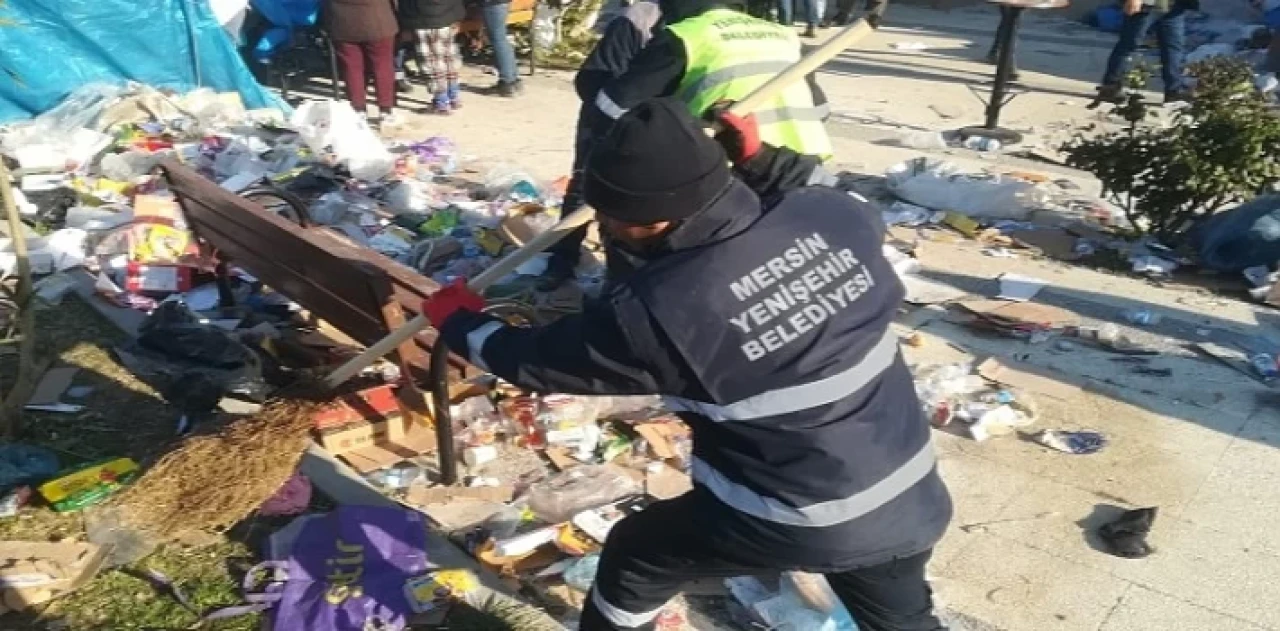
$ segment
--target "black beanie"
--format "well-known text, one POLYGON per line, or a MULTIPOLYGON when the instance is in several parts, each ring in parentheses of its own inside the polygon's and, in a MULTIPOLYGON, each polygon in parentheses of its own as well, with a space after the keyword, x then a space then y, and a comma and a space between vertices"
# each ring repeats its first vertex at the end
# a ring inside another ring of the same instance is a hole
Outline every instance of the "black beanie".
POLYGON ((686 104, 674 99, 664 98, 646 101, 623 115, 594 147, 587 163, 583 187, 585 200, 601 214, 625 222, 642 225, 688 218, 709 205, 725 190, 731 178, 726 156, 719 144, 705 133, 700 123, 689 113, 686 104))

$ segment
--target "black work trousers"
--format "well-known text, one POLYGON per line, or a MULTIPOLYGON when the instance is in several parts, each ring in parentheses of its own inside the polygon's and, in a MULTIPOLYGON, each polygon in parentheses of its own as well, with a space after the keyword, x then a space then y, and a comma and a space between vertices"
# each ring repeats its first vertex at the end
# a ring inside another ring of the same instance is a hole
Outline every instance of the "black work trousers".
MULTIPOLYGON (((583 611, 579 631, 650 630, 663 605, 691 579, 758 575, 769 571, 802 570, 786 549, 756 543, 749 524, 699 486, 685 496, 656 503, 619 523, 611 532, 603 550, 596 580, 583 611)), ((862 631, 946 631, 933 612, 932 594, 924 574, 931 550, 878 565, 840 572, 826 572, 826 578, 862 631)))

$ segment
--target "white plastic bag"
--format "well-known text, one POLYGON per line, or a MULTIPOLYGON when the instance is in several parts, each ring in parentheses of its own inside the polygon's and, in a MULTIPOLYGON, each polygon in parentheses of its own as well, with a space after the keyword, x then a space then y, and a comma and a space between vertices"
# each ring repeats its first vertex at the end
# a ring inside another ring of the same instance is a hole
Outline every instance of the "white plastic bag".
POLYGON ((348 103, 335 101, 311 101, 300 106, 290 119, 290 123, 312 150, 319 153, 330 147, 339 162, 343 162, 356 178, 364 180, 378 180, 391 172, 394 166, 394 158, 365 120, 359 117, 348 103))
POLYGON ((557 21, 561 12, 560 9, 551 7, 540 3, 536 6, 532 29, 533 40, 538 49, 547 50, 553 47, 558 43, 559 37, 557 26, 557 21))
POLYGON ((954 211, 974 217, 997 219, 1026 220, 1033 210, 1043 206, 1047 198, 1045 192, 1029 182, 997 176, 990 177, 960 173, 958 167, 950 163, 921 157, 896 165, 886 172, 888 189, 898 197, 913 204, 937 210, 954 211))

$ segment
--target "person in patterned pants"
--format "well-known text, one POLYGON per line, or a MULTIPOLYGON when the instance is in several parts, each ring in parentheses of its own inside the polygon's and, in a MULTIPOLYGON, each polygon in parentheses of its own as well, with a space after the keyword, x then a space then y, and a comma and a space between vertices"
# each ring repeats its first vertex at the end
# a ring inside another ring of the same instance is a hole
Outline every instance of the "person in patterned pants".
POLYGON ((435 113, 447 114, 461 105, 458 72, 461 62, 460 52, 456 42, 458 24, 465 16, 464 0, 400 0, 399 5, 399 20, 401 28, 414 31, 417 37, 417 58, 426 80, 427 87, 433 96, 432 108, 435 113))
POLYGON ((417 47, 419 62, 424 72, 428 89, 433 95, 432 107, 436 113, 447 114, 461 106, 460 98, 458 69, 461 59, 456 39, 457 34, 455 25, 437 29, 422 29, 417 31, 417 47))

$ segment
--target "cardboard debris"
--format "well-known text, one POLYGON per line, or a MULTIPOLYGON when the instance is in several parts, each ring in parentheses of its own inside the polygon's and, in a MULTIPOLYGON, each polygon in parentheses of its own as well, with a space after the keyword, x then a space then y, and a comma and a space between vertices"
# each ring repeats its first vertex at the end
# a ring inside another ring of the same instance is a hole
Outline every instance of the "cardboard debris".
POLYGON ((457 500, 474 500, 497 503, 505 503, 512 500, 515 492, 514 487, 505 485, 493 487, 488 486, 470 487, 439 486, 435 487, 428 487, 418 484, 413 484, 406 493, 405 501, 410 504, 420 506, 424 505, 448 503, 457 500))
POLYGON ((1078 385, 1068 382, 1066 375, 1025 363, 992 357, 979 364, 977 371, 979 375, 990 381, 1061 400, 1068 400, 1083 393, 1078 385))
POLYGON ((997 297, 1003 299, 1024 302, 1034 298, 1049 282, 1032 277, 1009 273, 1005 273, 999 277, 1000 293, 997 297))
POLYGON ((689 429, 682 422, 670 420, 670 417, 658 417, 660 418, 634 424, 633 429, 649 443, 652 453, 658 458, 664 460, 679 458, 679 453, 673 444, 673 440, 688 437, 689 429))
POLYGON ((1081 258, 1075 249, 1079 237, 1060 229, 1038 229, 1034 230, 1021 230, 1010 234, 1015 244, 1035 251, 1044 256, 1058 260, 1073 260, 1081 258))
POLYGON ((645 491, 649 496, 659 500, 671 499, 683 495, 693 489, 690 477, 684 473, 664 464, 657 472, 646 472, 645 491))
POLYGON ((1073 325, 1078 322, 1078 317, 1073 313, 1057 307, 1030 302, 1012 302, 1000 300, 975 300, 959 302, 957 305, 967 311, 998 326, 1009 328, 1056 328, 1073 325))
POLYGON ((343 459, 354 469, 363 474, 385 468, 401 461, 436 449, 436 440, 432 431, 408 419, 397 417, 383 421, 373 422, 364 421, 321 432, 318 441, 330 453, 343 459))
POLYGON ((0 615, 42 603, 79 588, 93 578, 102 567, 105 557, 100 547, 90 543, 60 542, 0 541, 0 615))
POLYGON ((562 471, 582 464, 571 456, 568 450, 562 447, 554 445, 550 445, 543 452, 557 471, 562 471))

